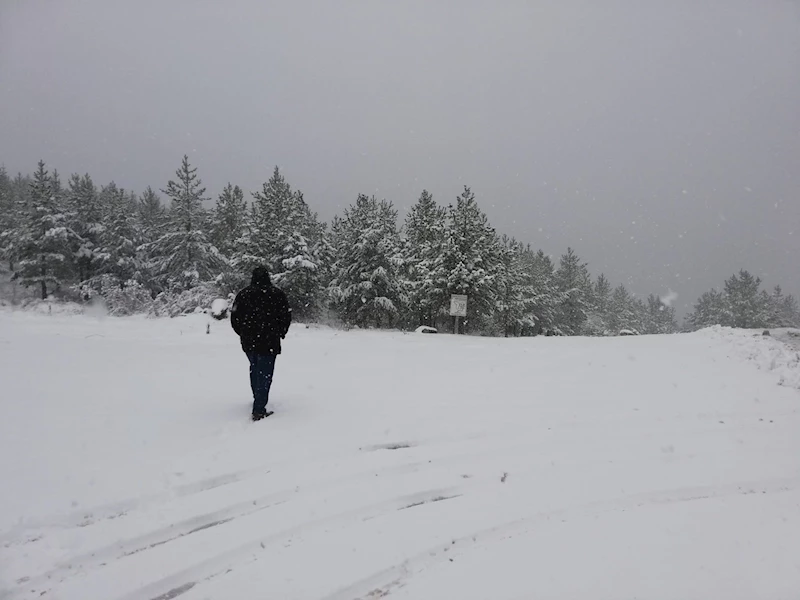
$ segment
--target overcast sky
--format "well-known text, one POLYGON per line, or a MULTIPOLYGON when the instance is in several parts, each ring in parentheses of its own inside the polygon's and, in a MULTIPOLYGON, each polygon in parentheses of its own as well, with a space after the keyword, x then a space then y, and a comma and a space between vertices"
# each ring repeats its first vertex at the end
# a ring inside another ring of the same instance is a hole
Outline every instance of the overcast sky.
POLYGON ((800 6, 793 0, 715 0, 391 1, 137 0, 0 0, 0 160, 10 172, 31 172, 40 157, 63 174, 89 172, 98 184, 113 180, 126 188, 164 187, 187 152, 214 198, 228 180, 254 192, 277 165, 326 221, 363 192, 392 200, 403 213, 425 187, 442 203, 449 203, 469 184, 497 229, 558 255, 571 244, 592 268, 639 294, 677 292, 679 309, 741 267, 800 294, 800 6))

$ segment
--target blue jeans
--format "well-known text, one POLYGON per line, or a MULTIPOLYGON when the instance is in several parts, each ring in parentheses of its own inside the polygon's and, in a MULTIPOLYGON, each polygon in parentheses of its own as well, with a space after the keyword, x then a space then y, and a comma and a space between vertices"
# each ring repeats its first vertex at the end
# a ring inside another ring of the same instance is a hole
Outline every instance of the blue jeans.
POLYGON ((254 398, 253 409, 254 414, 265 412, 269 397, 269 393, 272 382, 275 366, 276 356, 272 354, 261 354, 253 352, 246 353, 250 363, 250 376, 251 386, 254 398))

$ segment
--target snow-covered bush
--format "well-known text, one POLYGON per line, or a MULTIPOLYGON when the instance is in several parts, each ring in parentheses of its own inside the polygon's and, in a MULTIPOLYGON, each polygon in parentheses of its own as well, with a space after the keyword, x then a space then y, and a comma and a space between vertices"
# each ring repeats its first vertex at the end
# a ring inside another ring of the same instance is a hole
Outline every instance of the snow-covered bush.
POLYGON ((81 285, 72 287, 70 291, 75 300, 90 303, 101 300, 110 316, 127 316, 135 314, 141 314, 149 312, 153 303, 152 296, 148 289, 139 281, 132 279, 123 281, 110 274, 105 274, 93 278, 81 285))
POLYGON ((108 288, 103 295, 109 315, 114 316, 125 316, 148 312, 153 303, 150 293, 142 284, 134 280, 128 280, 121 286, 116 286, 108 288))
POLYGON ((183 291, 166 291, 159 294, 153 302, 150 312, 151 316, 167 316, 171 317, 203 311, 210 308, 214 300, 218 298, 219 292, 212 284, 202 283, 196 287, 183 291))

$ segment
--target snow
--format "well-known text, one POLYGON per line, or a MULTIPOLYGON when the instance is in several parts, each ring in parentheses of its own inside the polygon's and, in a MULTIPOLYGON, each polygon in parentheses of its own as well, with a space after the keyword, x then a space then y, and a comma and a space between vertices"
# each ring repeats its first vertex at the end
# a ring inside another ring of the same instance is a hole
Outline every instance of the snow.
POLYGON ((762 331, 738 330, 716 326, 705 330, 710 335, 729 339, 731 351, 736 357, 747 361, 751 361, 760 369, 770 373, 777 378, 778 384, 800 390, 800 330, 788 328, 770 329, 770 336, 764 336, 762 331), (752 342, 754 338, 763 338, 756 343, 752 342))
POLYGON ((226 299, 218 298, 211 303, 211 313, 214 317, 219 318, 223 315, 226 314, 229 308, 228 302, 226 299))
POLYGON ((428 326, 420 326, 415 329, 415 333, 430 334, 434 334, 438 333, 438 329, 428 326))
POLYGON ((285 259, 282 260, 282 264, 287 270, 296 269, 298 268, 312 270, 312 271, 317 270, 317 265, 314 263, 308 260, 302 255, 299 255, 294 257, 285 259))
POLYGON ((117 600, 267 598, 340 600, 382 598, 673 598, 767 599, 795 597, 800 586, 800 406, 797 350, 759 332, 715 328, 688 335, 584 339, 563 337, 500 339, 293 327, 278 361, 272 401, 276 413, 264 422, 250 423, 247 363, 228 324, 197 314, 172 319, 120 318, 0 311, 0 374, 3 414, 0 426, 0 597, 117 600))

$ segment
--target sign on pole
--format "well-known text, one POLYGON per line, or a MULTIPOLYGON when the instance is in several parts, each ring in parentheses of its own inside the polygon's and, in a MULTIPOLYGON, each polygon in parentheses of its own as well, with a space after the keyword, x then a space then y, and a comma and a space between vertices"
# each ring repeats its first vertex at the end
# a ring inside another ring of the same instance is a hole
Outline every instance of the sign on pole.
POLYGON ((458 317, 467 317, 467 295, 451 295, 450 315, 458 317))

